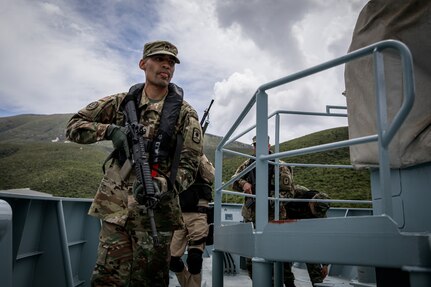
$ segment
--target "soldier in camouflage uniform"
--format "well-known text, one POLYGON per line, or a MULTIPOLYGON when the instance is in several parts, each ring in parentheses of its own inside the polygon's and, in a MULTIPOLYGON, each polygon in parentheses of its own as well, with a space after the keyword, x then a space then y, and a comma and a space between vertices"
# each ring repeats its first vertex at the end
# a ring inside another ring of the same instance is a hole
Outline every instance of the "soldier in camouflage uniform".
MULTIPOLYGON (((292 171, 291 167, 283 165, 279 167, 279 198, 289 198, 293 197, 294 188, 292 171)), ((256 177, 255 168, 254 168, 233 183, 233 189, 237 191, 252 194, 257 193, 254 189, 256 177)), ((245 222, 251 222, 255 223, 255 199, 246 197, 241 211, 245 222)), ((268 197, 275 197, 275 167, 272 165, 268 165, 268 197)), ((248 159, 239 166, 236 171, 234 177, 254 162, 254 159, 248 159)), ((270 201, 268 208, 268 216, 269 220, 274 220, 274 212, 275 206, 274 201, 270 201)), ((284 203, 280 203, 279 212, 279 219, 282 220, 286 219, 286 211, 284 203)), ((252 262, 250 258, 246 258, 246 262, 247 268, 250 278, 252 278, 252 262)), ((255 150, 256 144, 256 137, 253 137, 253 142, 252 144, 255 150)), ((290 272, 290 267, 288 264, 284 264, 288 272, 290 272)), ((269 153, 271 153, 270 148, 270 144, 268 144, 269 153)), ((279 162, 283 164, 283 161, 279 162)), ((269 136, 268 141, 269 143, 269 136)))
POLYGON ((174 232, 170 248, 171 253, 170 270, 175 272, 176 276, 181 287, 200 287, 202 279, 202 272, 203 254, 208 241, 209 231, 209 220, 214 216, 207 218, 212 215, 213 209, 209 207, 209 202, 212 201, 212 186, 215 174, 215 170, 211 162, 203 155, 199 168, 197 178, 190 188, 181 193, 180 198, 181 209, 185 225, 183 229, 174 232), (187 247, 187 259, 185 265, 181 258, 184 254, 187 247))
MULTIPOLYGON (((135 200, 134 193, 143 186, 137 183, 134 168, 127 173, 123 172, 122 163, 119 157, 114 157, 102 180, 89 211, 90 215, 100 218, 102 223, 99 239, 98 257, 91 281, 92 286, 169 286, 169 247, 174 229, 183 228, 178 195, 192 184, 196 175, 203 146, 202 139, 202 132, 196 111, 186 101, 182 101, 174 127, 174 135, 167 143, 171 151, 175 151, 177 134, 183 136, 183 143, 180 150, 176 176, 174 182, 167 180, 176 154, 172 152, 160 161, 157 172, 152 178, 161 193, 160 200, 154 209, 154 214, 159 242, 159 246, 154 246, 148 213, 146 207, 135 200)), ((151 145, 157 134, 160 122, 163 116, 162 112, 167 96, 183 93, 181 89, 171 82, 175 69, 175 65, 179 63, 177 47, 165 41, 156 41, 145 44, 142 58, 138 65, 145 73, 145 83, 136 103, 139 123, 143 125, 145 133, 143 137, 151 145)), ((72 117, 67 126, 67 137, 72 141, 83 144, 89 144, 104 140, 112 140, 114 147, 127 157, 131 155, 125 124, 125 117, 121 105, 127 93, 119 93, 89 104, 72 117)))
MULTIPOLYGON (((292 202, 285 202, 285 207, 287 215, 287 219, 302 219, 321 218, 326 217, 327 210, 330 208, 330 204, 326 202, 292 202)), ((328 264, 315 264, 307 263, 306 266, 313 286, 318 283, 322 283, 324 278, 328 275, 328 264)), ((307 188, 299 185, 295 185, 294 198, 301 199, 329 199, 329 196, 325 193, 314 190, 310 190, 307 188)), ((285 262, 284 279, 285 287, 290 287, 295 286, 294 281, 294 275, 290 269, 291 264, 285 262)))

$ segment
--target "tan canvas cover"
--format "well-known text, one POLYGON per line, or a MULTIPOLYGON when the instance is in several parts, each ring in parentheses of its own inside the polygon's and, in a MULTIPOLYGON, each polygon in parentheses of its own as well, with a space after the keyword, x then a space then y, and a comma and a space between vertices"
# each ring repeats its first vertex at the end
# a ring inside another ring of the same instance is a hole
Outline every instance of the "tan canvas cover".
MULTIPOLYGON (((399 40, 408 46, 413 56, 416 96, 413 108, 405 122, 390 145, 391 167, 395 168, 406 167, 431 161, 431 0, 378 0, 368 2, 361 11, 355 27, 349 52, 386 39, 399 40)), ((348 111, 349 137, 353 138, 377 133, 376 128, 376 109, 373 60, 371 56, 346 64, 345 72, 345 80, 348 111)), ((401 62, 396 52, 384 52, 385 75, 387 86, 388 119, 390 123, 398 111, 402 102, 402 83, 401 62)), ((356 167, 375 165, 378 161, 378 151, 376 143, 351 147, 350 151, 352 164, 356 167)))

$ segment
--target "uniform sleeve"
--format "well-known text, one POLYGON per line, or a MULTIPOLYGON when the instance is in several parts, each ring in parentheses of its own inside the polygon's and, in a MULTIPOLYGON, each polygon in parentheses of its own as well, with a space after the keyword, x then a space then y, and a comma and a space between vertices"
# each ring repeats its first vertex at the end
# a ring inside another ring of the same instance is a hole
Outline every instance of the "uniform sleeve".
MULTIPOLYGON (((235 190, 241 192, 243 191, 242 186, 247 182, 245 179, 241 178, 233 182, 232 187, 235 190)), ((248 160, 244 162, 243 162, 237 169, 235 173, 232 177, 234 177, 237 175, 246 168, 248 164, 248 160)))
POLYGON ((91 103, 72 116, 67 125, 66 130, 66 136, 68 140, 78 143, 84 144, 88 144, 103 140, 105 137, 106 130, 109 124, 115 123, 118 124, 119 120, 117 115, 120 99, 119 95, 113 95, 91 103))
POLYGON ((183 126, 182 130, 183 144, 180 155, 180 160, 176 180, 176 185, 180 193, 188 188, 193 183, 197 173, 199 165, 199 161, 203 151, 203 139, 202 132, 196 111, 188 106, 185 109, 186 111, 182 117, 183 126))
POLYGON ((280 174, 279 172, 280 180, 280 189, 281 191, 285 191, 291 193, 293 197, 294 189, 294 185, 292 169, 290 167, 286 166, 280 166, 280 174))

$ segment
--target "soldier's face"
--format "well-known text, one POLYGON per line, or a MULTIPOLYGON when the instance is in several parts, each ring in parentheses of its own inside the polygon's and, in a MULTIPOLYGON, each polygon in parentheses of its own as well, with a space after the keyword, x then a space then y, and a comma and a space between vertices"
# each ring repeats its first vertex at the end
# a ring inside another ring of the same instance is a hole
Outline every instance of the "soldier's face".
MULTIPOLYGON (((252 144, 254 152, 256 152, 256 143, 254 143, 252 144)), ((272 145, 268 144, 268 152, 270 150, 271 146, 272 145)))
POLYGON ((145 71, 146 77, 146 84, 154 85, 161 87, 167 87, 171 80, 174 74, 175 68, 175 62, 174 58, 168 55, 156 55, 141 60, 139 64, 140 68, 145 71))

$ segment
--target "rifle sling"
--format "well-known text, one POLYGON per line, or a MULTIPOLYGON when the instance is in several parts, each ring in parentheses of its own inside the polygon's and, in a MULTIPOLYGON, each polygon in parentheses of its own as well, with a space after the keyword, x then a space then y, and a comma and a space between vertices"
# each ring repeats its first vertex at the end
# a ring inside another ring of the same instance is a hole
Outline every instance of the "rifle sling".
POLYGON ((183 136, 181 134, 177 134, 176 145, 175 152, 171 167, 171 171, 170 174, 169 179, 172 185, 174 185, 179 164, 180 160, 180 152, 182 148, 184 140, 183 136))

